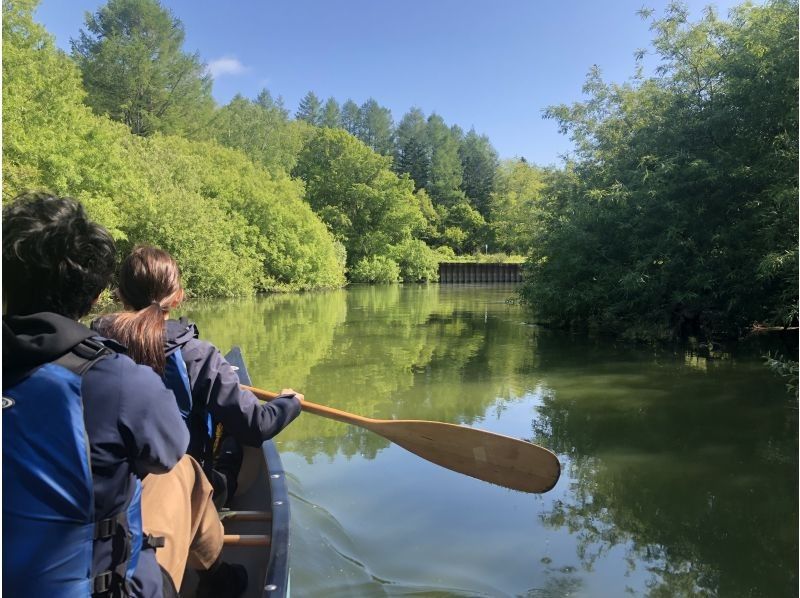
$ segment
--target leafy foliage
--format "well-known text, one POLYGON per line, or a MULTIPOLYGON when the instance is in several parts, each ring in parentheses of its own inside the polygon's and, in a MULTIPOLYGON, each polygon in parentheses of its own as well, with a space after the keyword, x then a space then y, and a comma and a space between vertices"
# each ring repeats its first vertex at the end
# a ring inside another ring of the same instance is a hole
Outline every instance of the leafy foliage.
POLYGON ((441 254, 431 248, 419 239, 407 239, 391 248, 389 252, 400 268, 400 274, 403 281, 408 282, 420 282, 437 281, 439 277, 438 270, 441 254))
POLYGON ((663 18, 652 21, 655 49, 663 60, 657 76, 621 85, 605 84, 594 69, 585 85, 588 101, 571 106, 554 106, 547 113, 572 135, 578 149, 575 162, 552 177, 542 198, 532 239, 525 297, 542 318, 560 324, 661 332, 738 334, 755 321, 787 322, 797 318, 798 66, 796 1, 781 0, 759 7, 744 5, 733 12, 730 22, 720 21, 711 10, 696 24, 687 23, 685 10, 674 4, 663 18))
POLYGON ((538 203, 541 199, 545 188, 545 172, 521 160, 509 160, 501 164, 496 175, 495 190, 490 194, 489 205, 489 220, 496 246, 507 251, 526 249, 533 236, 537 219, 538 203))
POLYGON ((225 146, 242 150, 253 160, 262 165, 275 175, 290 172, 297 162, 297 157, 311 133, 312 128, 303 120, 290 121, 281 105, 273 101, 268 91, 264 90, 254 102, 239 95, 235 96, 229 104, 217 110, 212 121, 207 128, 197 135, 201 138, 214 140, 225 146))
POLYGON ((348 265, 352 267, 367 256, 387 255, 389 246, 410 239, 425 226, 425 220, 418 207, 411 181, 406 178, 398 178, 390 169, 391 159, 377 154, 357 139, 342 130, 323 128, 317 130, 301 154, 294 173, 306 182, 306 199, 314 210, 326 223, 332 232, 347 248, 348 265))
POLYGON ((127 173, 123 165, 124 158, 119 142, 127 135, 124 127, 94 116, 82 103, 85 95, 81 85, 79 71, 69 58, 55 49, 52 39, 41 26, 33 22, 32 13, 37 3, 32 0, 13 2, 5 0, 3 4, 3 198, 6 202, 21 192, 41 187, 63 194, 69 194, 82 202, 93 217, 102 221, 117 239, 125 237, 121 227, 122 220, 116 201, 120 187, 126 187, 127 173))
POLYGON ((98 114, 106 115, 127 125, 135 135, 149 135, 155 132, 184 133, 195 130, 209 119, 214 104, 211 95, 211 78, 197 54, 187 54, 182 51, 184 32, 182 24, 155 0, 109 0, 108 4, 86 17, 86 28, 72 44, 73 54, 82 72, 87 104, 98 114))
POLYGON ((364 257, 355 264, 351 271, 351 279, 355 282, 384 283, 395 283, 401 280, 401 275, 400 268, 396 262, 389 257, 384 255, 376 255, 368 257, 364 257))
POLYGON ((93 114, 82 102, 84 97, 79 70, 67 56, 56 50, 49 35, 31 19, 35 2, 5 2, 3 6, 3 49, 4 159, 3 198, 9 200, 27 189, 46 188, 56 193, 72 195, 86 205, 92 216, 109 228, 124 249, 138 242, 154 243, 173 253, 181 264, 187 289, 194 295, 247 295, 257 290, 335 287, 344 283, 344 252, 302 199, 303 185, 281 173, 274 175, 249 160, 243 153, 215 144, 156 134, 146 138, 132 135, 125 126, 93 114))

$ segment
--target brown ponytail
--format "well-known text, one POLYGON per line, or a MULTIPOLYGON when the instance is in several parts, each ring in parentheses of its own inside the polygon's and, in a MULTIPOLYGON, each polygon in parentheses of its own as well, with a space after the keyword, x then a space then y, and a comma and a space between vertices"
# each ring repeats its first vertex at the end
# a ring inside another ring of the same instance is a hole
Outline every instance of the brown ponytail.
POLYGON ((158 374, 163 374, 165 366, 165 316, 171 308, 183 299, 183 290, 180 283, 180 272, 176 261, 166 251, 147 245, 139 245, 124 261, 120 270, 118 295, 126 308, 134 310, 118 313, 108 318, 108 324, 103 327, 103 334, 115 339, 127 347, 128 355, 138 363, 151 366, 158 374))

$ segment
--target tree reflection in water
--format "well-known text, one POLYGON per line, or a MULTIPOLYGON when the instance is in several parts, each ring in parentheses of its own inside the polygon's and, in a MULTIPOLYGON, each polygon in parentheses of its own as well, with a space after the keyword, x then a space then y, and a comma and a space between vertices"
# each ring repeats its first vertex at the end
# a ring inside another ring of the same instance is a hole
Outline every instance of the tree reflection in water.
POLYGON ((645 566, 651 574, 650 596, 790 596, 797 588, 797 413, 771 384, 781 384, 752 370, 759 364, 736 364, 734 359, 705 361, 702 368, 695 367, 696 359, 681 352, 654 352, 647 364, 622 347, 603 352, 603 370, 581 378, 580 383, 570 383, 566 378, 595 356, 598 347, 589 342, 568 352, 542 344, 563 344, 565 338, 543 333, 538 340, 540 353, 562 356, 548 367, 549 381, 559 392, 544 393, 540 419, 533 423, 534 438, 567 458, 570 487, 567 500, 556 501, 542 519, 547 526, 568 529, 578 540, 577 551, 585 569, 590 572, 595 562, 616 546, 625 546, 629 569, 645 566))
MULTIPOLYGON (((567 335, 523 324, 519 307, 502 303, 514 289, 473 292, 434 285, 356 286, 348 290, 189 304, 188 315, 197 319, 202 335, 225 349, 236 343, 242 347, 256 385, 275 390, 288 385, 305 392, 309 399, 370 417, 427 419, 481 426, 490 417, 492 429, 506 425, 559 453, 564 466, 563 491, 532 498, 541 505, 539 523, 519 530, 519 535, 568 533, 567 552, 581 563, 573 568, 562 552, 551 566, 536 555, 534 563, 541 585, 520 573, 510 584, 520 596, 596 595, 605 574, 624 575, 614 563, 627 567, 632 593, 644 591, 653 596, 791 596, 797 587, 797 410, 779 378, 772 376, 758 359, 687 354, 684 349, 659 350, 567 335)), ((324 455, 325 461, 377 458, 389 442, 364 430, 321 418, 304 417, 280 435, 281 450, 299 455, 309 464, 324 455)), ((382 569, 394 568, 378 555, 359 555, 382 569)), ((314 581, 323 579, 310 565, 314 581)))

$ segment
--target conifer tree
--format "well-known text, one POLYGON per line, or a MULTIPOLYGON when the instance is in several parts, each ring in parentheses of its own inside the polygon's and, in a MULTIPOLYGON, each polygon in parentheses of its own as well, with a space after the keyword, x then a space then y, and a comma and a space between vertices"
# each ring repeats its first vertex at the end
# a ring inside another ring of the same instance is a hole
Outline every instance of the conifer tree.
POLYGON ((484 218, 489 217, 491 195, 494 190, 495 178, 499 163, 497 154, 487 136, 479 136, 472 128, 463 138, 460 144, 459 151, 463 175, 461 186, 471 205, 481 213, 484 218))
POLYGON ((352 135, 357 136, 359 132, 360 124, 360 111, 358 105, 349 98, 342 106, 340 119, 342 128, 352 135))
POLYGON ((403 118, 397 128, 396 135, 396 146, 394 168, 397 173, 407 173, 415 183, 415 189, 427 188, 429 182, 431 163, 431 154, 427 137, 425 116, 419 108, 412 108, 403 118))
POLYGON ((331 97, 326 102, 322 110, 322 118, 321 125, 330 128, 341 128, 340 108, 338 103, 335 99, 331 97))
POLYGON ((462 167, 459 155, 459 140, 447 126, 441 116, 432 113, 427 122, 427 136, 431 151, 431 163, 430 176, 427 189, 434 202, 448 207, 456 204, 464 199, 464 195, 460 188, 462 183, 462 167))
POLYGON ((322 124, 322 103, 313 91, 309 91, 300 102, 296 115, 296 119, 305 121, 312 125, 319 126, 322 124))
POLYGON ((169 133, 192 132, 209 120, 214 104, 210 93, 212 81, 197 53, 190 54, 183 51, 184 31, 182 23, 155 0, 111 0, 95 13, 86 15, 86 30, 81 31, 77 40, 71 40, 73 56, 81 69, 84 86, 87 92, 86 102, 95 112, 126 124, 134 134, 145 136, 159 131, 169 133))
POLYGON ((388 109, 379 105, 374 99, 370 98, 359 108, 359 124, 356 136, 375 151, 384 155, 390 155, 394 149, 394 140, 393 123, 391 113, 388 109))

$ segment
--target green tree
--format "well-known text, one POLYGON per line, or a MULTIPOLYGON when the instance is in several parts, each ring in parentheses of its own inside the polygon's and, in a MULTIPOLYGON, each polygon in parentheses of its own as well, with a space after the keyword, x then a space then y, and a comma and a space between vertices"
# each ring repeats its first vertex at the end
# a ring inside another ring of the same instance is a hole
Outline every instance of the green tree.
POLYGON ((394 136, 392 115, 388 109, 379 105, 374 99, 370 98, 360 107, 358 120, 357 137, 376 152, 385 155, 392 155, 394 148, 394 136))
POLYGON ((83 103, 85 93, 82 87, 80 73, 72 60, 56 48, 52 38, 41 26, 33 21, 33 12, 38 4, 37 0, 4 0, 2 26, 3 79, 2 94, 3 116, 3 200, 8 201, 24 191, 45 188, 59 194, 72 196, 81 201, 92 216, 108 227, 117 240, 125 237, 118 203, 124 200, 128 174, 121 142, 127 134, 125 127, 94 115, 83 103))
POLYGON ((587 101, 571 106, 555 106, 548 111, 572 137, 577 147, 576 161, 550 183, 540 203, 542 211, 531 245, 525 296, 544 319, 559 323, 652 333, 739 335, 754 322, 789 323, 797 319, 798 97, 797 1, 779 0, 760 7, 745 4, 732 12, 730 21, 721 21, 711 10, 697 23, 688 23, 685 8, 672 4, 664 17, 652 20, 653 45, 662 61, 656 76, 621 85, 607 85, 594 70, 586 82, 587 101))
POLYGON ((218 296, 245 295, 261 290, 283 290, 340 286, 344 281, 344 251, 302 199, 303 185, 281 173, 272 174, 249 159, 244 153, 213 144, 158 134, 147 137, 134 136, 124 125, 96 115, 84 104, 80 73, 72 60, 55 48, 52 39, 32 18, 35 2, 3 3, 4 201, 10 200, 22 191, 43 188, 79 199, 97 220, 109 228, 123 251, 139 241, 157 244, 174 253, 181 265, 189 294, 218 296))
POLYGON ((289 120, 289 111, 285 108, 283 98, 279 95, 277 99, 274 99, 270 91, 263 88, 256 98, 255 103, 267 110, 274 110, 278 112, 284 120, 289 120))
POLYGON ((425 220, 420 212, 410 179, 397 177, 390 169, 391 158, 379 155, 345 131, 324 128, 318 130, 302 152, 294 173, 306 182, 306 199, 346 248, 348 266, 353 267, 362 259, 387 254, 391 246, 411 238, 425 226, 425 220))
POLYGON ((251 161, 241 152, 212 143, 158 135, 144 140, 134 139, 129 145, 130 168, 142 178, 140 199, 125 206, 126 231, 131 243, 146 241, 155 243, 173 252, 180 263, 189 288, 196 294, 211 296, 249 295, 256 291, 337 287, 343 283, 343 256, 336 242, 302 198, 302 184, 282 174, 271 174, 251 161))
POLYGON ((495 186, 495 178, 498 166, 498 155, 486 135, 478 135, 472 128, 462 139, 459 148, 459 155, 463 172, 461 188, 472 206, 485 218, 489 218, 490 206, 490 198, 495 186))
POLYGON ((77 40, 72 40, 73 55, 82 72, 87 104, 97 113, 126 124, 135 135, 149 135, 158 131, 170 133, 192 133, 208 121, 214 104, 211 95, 211 78, 197 53, 190 54, 183 52, 184 30, 181 22, 155 0, 111 0, 95 13, 86 15, 86 30, 81 31, 77 40))
POLYGON ((427 188, 429 182, 431 166, 431 150, 428 142, 425 116, 419 108, 413 108, 404 115, 396 130, 396 149, 394 167, 397 173, 407 173, 414 181, 416 189, 427 188))
POLYGON ((487 225, 482 215, 469 204, 465 199, 447 208, 443 220, 444 228, 443 236, 445 243, 459 253, 474 252, 481 249, 486 240, 487 225))
POLYGON ((341 112, 341 127, 353 136, 357 136, 360 125, 360 111, 358 105, 349 99, 342 105, 341 112))
POLYGON ((545 173, 540 169, 522 160, 509 160, 501 163, 497 173, 495 188, 490 197, 490 222, 497 248, 507 252, 518 253, 527 252, 529 243, 534 236, 534 229, 539 218, 538 205, 545 187, 545 173))
POLYGON ((447 126, 441 116, 432 113, 427 122, 427 131, 428 143, 431 150, 431 164, 428 184, 426 188, 434 202, 448 207, 461 202, 465 197, 461 189, 463 174, 461 162, 459 155, 459 140, 447 126))
POLYGON ((324 105, 322 111, 321 126, 332 128, 337 128, 341 127, 340 109, 338 102, 333 98, 329 98, 324 105))
POLYGON ((299 105, 295 118, 298 120, 302 120, 314 126, 320 126, 322 123, 322 103, 313 91, 309 91, 302 99, 299 105))
POLYGON ((290 121, 285 110, 277 103, 273 101, 268 91, 263 90, 254 102, 239 95, 235 96, 229 104, 217 110, 212 121, 199 136, 205 139, 212 139, 226 146, 242 150, 253 160, 261 164, 274 174, 289 172, 295 165, 299 154, 311 132, 311 128, 305 121, 290 121))
POLYGON ((433 250, 422 240, 409 238, 392 247, 391 256, 399 267, 401 279, 406 282, 422 282, 435 281, 439 279, 438 268, 440 260, 440 254, 433 250))

